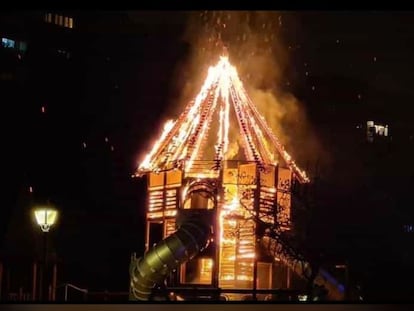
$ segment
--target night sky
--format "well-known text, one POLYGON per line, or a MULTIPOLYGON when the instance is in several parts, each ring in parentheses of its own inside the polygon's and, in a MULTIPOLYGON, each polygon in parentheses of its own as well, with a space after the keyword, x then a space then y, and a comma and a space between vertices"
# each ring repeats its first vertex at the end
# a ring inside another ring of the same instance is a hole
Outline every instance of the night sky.
MULTIPOLYGON (((3 69, 17 72, 18 82, 1 79, 4 138, 2 149, 7 158, 5 165, 6 200, 0 211, 0 248, 4 256, 30 257, 38 249, 39 235, 29 218, 30 204, 50 200, 61 212, 60 222, 51 234, 51 242, 61 264, 60 280, 95 290, 128 290, 128 267, 130 254, 135 251, 139 254, 143 252, 145 180, 131 178, 139 159, 167 117, 176 117, 179 110, 174 107, 182 97, 182 88, 194 69, 187 66, 196 46, 186 39, 191 14, 184 12, 82 12, 75 15, 79 23, 72 34, 59 35, 59 31, 40 26, 34 30, 26 24, 15 31, 6 27, 10 20, 23 19, 23 14, 2 14, 2 36, 30 38, 28 51, 22 59, 11 61, 2 54, 3 69), (58 49, 68 51, 70 55, 57 53, 58 49)), ((413 84, 414 26, 412 13, 374 12, 280 12, 276 24, 286 58, 284 75, 278 81, 286 91, 294 95, 303 107, 314 136, 327 153, 326 157, 309 156, 311 163, 302 162, 316 178, 310 235, 313 247, 330 258, 348 259, 353 267, 356 280, 365 286, 373 299, 380 298, 384 290, 375 285, 381 280, 386 283, 398 280, 402 272, 414 274, 406 265, 414 257, 408 246, 412 241, 410 234, 403 232, 403 225, 414 223, 411 201, 414 168, 412 163, 414 128, 412 123, 414 92, 413 84), (383 144, 366 144, 364 130, 356 127, 371 119, 388 124, 392 138, 383 144)), ((403 290, 396 286, 394 297, 401 297, 403 290)))

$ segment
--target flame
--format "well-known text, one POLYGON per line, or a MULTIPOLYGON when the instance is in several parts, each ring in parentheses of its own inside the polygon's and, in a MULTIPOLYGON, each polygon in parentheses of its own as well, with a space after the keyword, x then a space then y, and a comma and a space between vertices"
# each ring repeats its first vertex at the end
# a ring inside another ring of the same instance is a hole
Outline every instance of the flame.
POLYGON ((139 167, 140 170, 147 169, 152 169, 151 162, 153 156, 165 139, 168 134, 171 130, 174 125, 175 121, 173 120, 168 120, 164 125, 162 134, 161 135, 159 139, 154 143, 151 151, 147 154, 139 167))
POLYGON ((301 182, 309 182, 309 179, 304 171, 300 170, 296 164, 267 124, 249 97, 235 67, 231 65, 227 56, 221 56, 217 64, 208 68, 208 73, 201 90, 176 121, 168 120, 161 135, 154 144, 150 152, 145 156, 138 169, 139 172, 165 169, 171 163, 185 162, 184 171, 191 171, 196 160, 202 160, 204 147, 208 140, 210 127, 213 120, 214 113, 218 108, 218 128, 216 140, 214 145, 215 153, 214 159, 219 161, 228 159, 234 152, 234 148, 230 143, 229 135, 231 106, 233 107, 239 127, 245 152, 246 160, 253 161, 263 164, 277 164, 275 157, 275 152, 279 153, 282 158, 301 182))
MULTIPOLYGON (((203 161, 207 143, 214 148, 214 162, 219 163, 235 156, 242 147, 245 153, 246 160, 265 165, 276 165, 278 159, 282 159, 300 182, 310 182, 306 173, 299 168, 258 111, 246 91, 235 67, 230 64, 228 57, 222 55, 216 65, 209 68, 208 73, 199 93, 186 107, 178 119, 167 121, 159 138, 153 144, 152 148, 139 165, 138 172, 142 173, 178 167, 183 170, 186 178, 190 177, 199 180, 206 178, 219 178, 220 169, 211 167, 211 161, 203 161), (230 128, 231 124, 230 116, 233 111, 239 129, 238 142, 230 139, 230 128), (217 133, 209 136, 213 121, 216 122, 217 133)), ((219 276, 220 286, 240 285, 244 286, 253 280, 253 263, 256 257, 255 250, 255 223, 252 217, 254 200, 253 196, 245 197, 243 193, 252 189, 251 186, 230 182, 224 185, 224 196, 217 196, 219 219, 219 235, 220 255, 219 276)), ((160 211, 159 197, 149 199, 148 218, 153 219, 160 217, 176 217, 177 209, 160 211)), ((182 186, 180 196, 185 209, 191 208, 190 200, 187 200, 190 183, 182 186)), ((201 262, 202 278, 209 279, 213 262, 205 260, 201 262)), ((271 200, 275 199, 277 189, 269 186, 271 200)))
POLYGON ((250 215, 240 203, 239 191, 241 191, 237 185, 226 185, 226 194, 222 203, 219 217, 220 229, 219 233, 220 243, 220 261, 219 280, 222 286, 250 286, 245 284, 241 284, 235 285, 237 281, 253 281, 253 261, 256 256, 255 252, 254 225, 249 219, 250 215), (248 237, 242 237, 240 231, 244 231, 248 233, 248 237))
MULTIPOLYGON (((230 64, 228 57, 222 56, 217 64, 209 68, 207 77, 199 93, 186 107, 181 115, 175 120, 166 121, 160 136, 153 144, 152 148, 139 165, 138 172, 142 173, 178 167, 184 171, 186 178, 191 177, 198 181, 204 178, 219 178, 220 169, 211 167, 211 161, 204 161, 203 155, 211 144, 213 148, 215 164, 233 157, 242 149, 245 153, 246 160, 265 165, 275 165, 280 157, 285 162, 299 181, 308 183, 309 179, 304 171, 300 170, 256 108, 246 91, 235 67, 230 64), (230 129, 231 125, 238 125, 239 130, 238 141, 230 140, 230 129), (209 136, 212 127, 218 132, 209 136), (235 118, 230 118, 230 113, 234 113, 235 118), (238 124, 230 124, 235 119, 238 124)), ((219 278, 220 286, 248 286, 253 280, 253 265, 256 255, 255 223, 251 215, 255 215, 253 195, 245 197, 244 193, 252 189, 250 185, 242 185, 236 182, 229 182, 224 185, 225 191, 223 196, 217 196, 219 219, 219 237, 220 253, 219 278)), ((177 216, 177 209, 161 210, 160 197, 154 194, 148 202, 148 219, 177 216)), ((206 280, 211 279, 213 261, 203 259, 200 263, 201 278, 206 280)), ((185 209, 191 208, 190 200, 186 200, 189 194, 189 183, 182 185, 180 197, 185 209)), ((275 200, 277 190, 274 186, 268 188, 270 200, 275 200)), ((275 220, 271 217, 269 223, 275 220)))

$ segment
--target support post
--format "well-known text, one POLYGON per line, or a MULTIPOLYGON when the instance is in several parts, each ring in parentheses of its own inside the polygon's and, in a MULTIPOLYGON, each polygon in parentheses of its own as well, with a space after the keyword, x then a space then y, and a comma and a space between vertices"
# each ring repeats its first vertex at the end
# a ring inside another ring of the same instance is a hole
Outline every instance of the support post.
POLYGON ((32 290, 32 301, 35 301, 36 299, 36 295, 37 279, 37 263, 35 262, 33 262, 33 273, 32 290))
POLYGON ((42 291, 41 298, 42 301, 47 301, 48 297, 48 287, 47 268, 47 232, 43 232, 43 263, 42 282, 41 287, 42 291))
POLYGON ((53 268, 53 272, 52 289, 52 293, 51 300, 54 301, 56 300, 56 292, 57 276, 57 265, 58 264, 54 263, 53 268))
POLYGON ((4 263, 0 262, 0 302, 2 299, 2 290, 3 274, 3 264, 4 263))
POLYGON ((5 271, 7 271, 6 276, 6 299, 9 299, 10 287, 11 287, 10 282, 10 265, 7 270, 5 271))
MULTIPOLYGON (((215 223, 214 236, 214 242, 213 240, 215 251, 213 267, 213 286, 215 289, 219 288, 220 282, 220 265, 219 267, 220 259, 220 251, 221 253, 220 244, 220 214, 222 210, 223 206, 224 198, 224 192, 223 179, 224 171, 227 166, 227 162, 223 161, 220 169, 219 176, 219 181, 215 200, 216 204, 215 209, 215 215, 214 219, 215 223), (220 197, 220 200, 217 198, 220 197)), ((220 295, 219 293, 216 298, 219 299, 220 295)))
MULTIPOLYGON (((258 275, 258 261, 259 247, 258 247, 260 239, 259 238, 259 233, 258 222, 256 222, 255 227, 255 252, 253 270, 253 301, 257 301, 257 287, 258 279, 257 281, 258 275)), ((255 179, 256 187, 254 193, 254 209, 255 217, 259 217, 260 207, 260 170, 258 165, 256 163, 255 172, 255 179)))
POLYGON ((290 289, 291 285, 291 271, 288 265, 287 268, 287 289, 290 289))
POLYGON ((350 262, 346 261, 345 266, 345 301, 349 301, 351 298, 350 288, 349 271, 349 263, 350 262))

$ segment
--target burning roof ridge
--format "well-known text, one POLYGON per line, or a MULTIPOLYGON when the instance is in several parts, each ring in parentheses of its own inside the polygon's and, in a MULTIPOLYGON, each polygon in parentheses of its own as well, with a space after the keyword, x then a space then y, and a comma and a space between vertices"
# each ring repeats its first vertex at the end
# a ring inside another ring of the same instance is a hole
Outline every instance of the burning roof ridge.
POLYGON ((207 145, 214 114, 218 111, 218 124, 217 135, 215 139, 213 160, 217 162, 228 160, 230 141, 230 114, 233 110, 236 116, 246 160, 256 162, 260 166, 279 163, 274 155, 279 154, 281 158, 292 171, 300 182, 309 182, 309 179, 304 171, 300 170, 261 115, 247 93, 235 67, 230 64, 228 56, 222 55, 216 65, 209 68, 205 81, 195 99, 189 103, 179 117, 175 120, 168 120, 164 125, 162 133, 153 145, 152 149, 145 157, 138 167, 137 174, 141 174, 145 172, 162 170, 168 166, 181 164, 184 170, 191 170, 195 161, 203 157, 203 151, 207 145))

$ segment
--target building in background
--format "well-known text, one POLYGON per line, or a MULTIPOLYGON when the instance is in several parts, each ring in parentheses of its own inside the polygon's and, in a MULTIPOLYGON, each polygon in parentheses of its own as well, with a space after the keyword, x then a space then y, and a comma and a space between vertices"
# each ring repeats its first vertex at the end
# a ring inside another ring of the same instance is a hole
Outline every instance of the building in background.
POLYGON ((369 142, 373 142, 374 140, 375 139, 388 138, 389 134, 388 124, 382 125, 383 124, 374 123, 374 121, 367 121, 366 125, 367 135, 367 141, 369 142))
POLYGON ((159 115, 140 109, 140 103, 148 100, 146 91, 137 95, 137 90, 153 90, 152 106, 161 110, 166 101, 160 89, 165 86, 177 60, 185 51, 178 35, 165 33, 164 29, 154 29, 139 20, 131 20, 128 13, 27 11, 15 13, 0 13, 0 93, 2 97, 2 115, 9 121, 1 123, 6 134, 2 149, 7 158, 6 174, 7 186, 5 207, 0 210, 0 261, 3 265, 2 291, 0 295, 3 299, 10 293, 18 293, 21 286, 24 293, 32 293, 32 264, 39 252, 38 233, 31 222, 29 210, 34 201, 50 199, 58 207, 62 217, 50 240, 58 258, 58 282, 68 282, 90 290, 127 290, 128 275, 118 272, 127 265, 132 249, 145 248, 141 220, 145 211, 137 208, 141 200, 137 184, 130 177, 133 166, 132 160, 138 137, 147 133, 131 135, 134 129, 143 127, 159 115), (142 73, 162 71, 163 86, 160 81, 142 73), (158 47, 168 45, 168 53, 158 47), (154 37, 147 34, 155 31, 160 35, 154 37), (96 262, 97 253, 104 259, 96 262))

